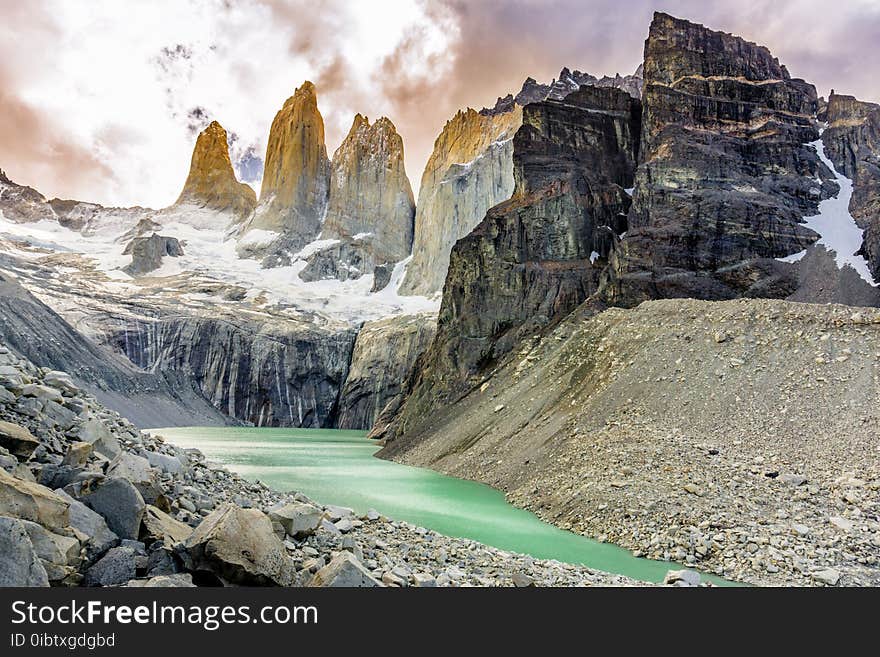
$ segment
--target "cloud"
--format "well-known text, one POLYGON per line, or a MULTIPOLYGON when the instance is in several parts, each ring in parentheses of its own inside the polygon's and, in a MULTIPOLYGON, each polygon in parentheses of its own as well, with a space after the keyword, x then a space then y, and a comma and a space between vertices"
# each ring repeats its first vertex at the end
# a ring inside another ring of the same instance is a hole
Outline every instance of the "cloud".
POLYGON ((496 97, 517 91, 526 75, 548 82, 564 65, 597 74, 630 73, 639 65, 652 12, 657 8, 766 44, 795 75, 812 81, 824 95, 832 88, 868 99, 880 99, 880 83, 875 75, 880 27, 880 8, 874 0, 847 0, 830 10, 826 0, 741 1, 632 0, 622 12, 620 0, 512 0, 504 2, 475 2, 464 0, 390 0, 374 3, 333 0, 158 0, 148 3, 121 3, 114 0, 36 0, 26 3, 4 3, 0 42, 0 164, 14 180, 34 186, 44 193, 114 204, 163 205, 174 201, 186 176, 195 135, 208 121, 217 119, 233 137, 231 149, 237 172, 247 181, 258 182, 269 126, 278 108, 306 78, 316 83, 330 153, 341 142, 355 113, 390 117, 405 140, 407 171, 416 188, 436 135, 460 107, 492 105, 496 97))

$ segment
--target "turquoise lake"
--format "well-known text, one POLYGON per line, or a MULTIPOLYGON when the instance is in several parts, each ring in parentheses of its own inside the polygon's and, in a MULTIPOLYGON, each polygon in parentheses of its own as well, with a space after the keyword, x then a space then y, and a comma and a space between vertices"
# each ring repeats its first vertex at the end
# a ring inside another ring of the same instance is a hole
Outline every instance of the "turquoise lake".
MULTIPOLYGON (((359 431, 222 427, 188 427, 152 430, 178 446, 199 449, 211 460, 221 463, 249 480, 258 480, 278 491, 299 491, 319 502, 349 507, 362 514, 371 508, 391 518, 405 521, 451 536, 468 538, 506 550, 576 564, 654 582, 661 582, 667 570, 681 567, 674 564, 637 558, 627 551, 613 545, 594 541, 543 522, 533 514, 508 504, 502 493, 482 484, 446 476, 433 471, 381 460, 372 456, 379 448, 359 431)), ((711 581, 722 584, 722 580, 710 576, 711 581)))

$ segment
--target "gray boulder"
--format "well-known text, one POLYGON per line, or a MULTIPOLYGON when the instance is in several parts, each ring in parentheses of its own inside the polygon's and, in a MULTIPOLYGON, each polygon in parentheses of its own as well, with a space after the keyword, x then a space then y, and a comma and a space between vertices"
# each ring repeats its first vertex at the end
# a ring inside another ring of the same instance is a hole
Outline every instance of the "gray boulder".
POLYGON ((317 571, 307 586, 312 587, 376 587, 383 586, 381 582, 374 578, 358 559, 351 552, 341 552, 332 559, 329 564, 317 571))
POLYGON ((49 581, 46 571, 38 557, 23 522, 17 519, 8 517, 0 517, 0 587, 49 587, 49 581))
POLYGON ((146 506, 141 494, 129 480, 117 477, 112 477, 97 481, 73 483, 65 489, 71 496, 80 501, 104 518, 110 530, 121 538, 138 539, 142 520, 146 506))
POLYGON ((111 549, 96 563, 86 570, 84 584, 88 586, 117 586, 123 584, 136 577, 136 551, 129 547, 116 547, 111 549))
POLYGON ((226 504, 207 516, 182 545, 180 554, 188 570, 196 572, 208 572, 225 582, 233 584, 263 586, 271 585, 290 586, 294 579, 295 569, 283 543, 275 534, 268 516, 256 509, 243 509, 232 504, 226 504))
POLYGON ((301 503, 281 503, 269 510, 269 518, 274 522, 278 522, 289 536, 301 539, 313 534, 320 525, 323 515, 323 511, 313 505, 301 503))
POLYGON ((93 562, 108 550, 119 543, 119 537, 110 530, 104 518, 81 502, 69 496, 65 491, 59 489, 54 491, 69 502, 69 510, 70 526, 82 534, 87 539, 84 545, 87 560, 93 562))
POLYGON ((120 452, 111 462, 107 470, 107 476, 122 478, 131 482, 140 493, 146 503, 154 504, 163 493, 158 478, 158 472, 152 467, 147 459, 127 452, 120 452))
POLYGON ((140 537, 147 544, 168 539, 168 543, 172 545, 186 540, 192 533, 192 528, 172 517, 155 506, 148 505, 143 516, 140 537))

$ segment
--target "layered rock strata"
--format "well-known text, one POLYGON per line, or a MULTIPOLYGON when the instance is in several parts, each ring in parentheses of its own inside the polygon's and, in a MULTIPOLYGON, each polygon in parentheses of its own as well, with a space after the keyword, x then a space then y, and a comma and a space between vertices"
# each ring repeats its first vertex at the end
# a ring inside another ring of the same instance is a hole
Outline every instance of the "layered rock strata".
POLYGON ((650 298, 685 296, 721 300, 741 296, 788 296, 794 287, 775 260, 801 251, 818 239, 817 234, 801 225, 804 216, 818 213, 818 201, 838 192, 834 177, 808 144, 820 138, 814 121, 818 105, 815 87, 792 77, 767 49, 734 36, 658 13, 654 17, 645 48, 642 145, 627 233, 613 253, 605 293, 607 302, 630 306, 650 298))
POLYGON ((611 88, 584 87, 560 101, 549 100, 524 107, 523 124, 514 137, 514 166, 516 189, 511 199, 491 209, 478 227, 454 246, 438 320, 438 334, 410 380, 411 389, 395 428, 387 435, 378 426, 373 433, 391 439, 396 432, 414 431, 419 422, 427 421, 436 408, 451 401, 478 381, 523 338, 545 330, 596 291, 600 273, 631 202, 625 190, 632 184, 639 141, 640 103, 624 92, 611 88))

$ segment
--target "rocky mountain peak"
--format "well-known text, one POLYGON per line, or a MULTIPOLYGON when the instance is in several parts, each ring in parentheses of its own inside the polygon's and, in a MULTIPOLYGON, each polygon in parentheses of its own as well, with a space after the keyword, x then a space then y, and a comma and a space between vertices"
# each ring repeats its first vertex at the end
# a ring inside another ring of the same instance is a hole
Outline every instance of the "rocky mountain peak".
POLYGON ((372 271, 375 266, 400 261, 409 255, 412 243, 415 204, 412 189, 405 171, 403 141, 392 122, 386 117, 379 118, 371 125, 367 117, 357 113, 347 136, 334 154, 331 173, 330 194, 322 234, 322 238, 346 241, 343 254, 339 245, 334 245, 333 258, 318 255, 302 275, 308 280, 327 276, 353 278, 372 271), (337 262, 342 255, 349 265, 356 261, 356 272, 350 265, 340 270, 337 262))
POLYGON ((181 205, 188 204, 215 210, 233 212, 239 220, 245 218, 252 213, 256 205, 256 194, 251 187, 237 180, 230 160, 226 130, 216 121, 212 121, 198 137, 193 152, 189 174, 176 204, 181 205))
POLYGON ((284 248, 296 250, 317 237, 327 205, 330 174, 330 162, 326 151, 323 119, 318 109, 316 89, 313 83, 306 81, 287 100, 274 118, 268 139, 259 205, 248 229, 260 229, 285 234, 284 248))

